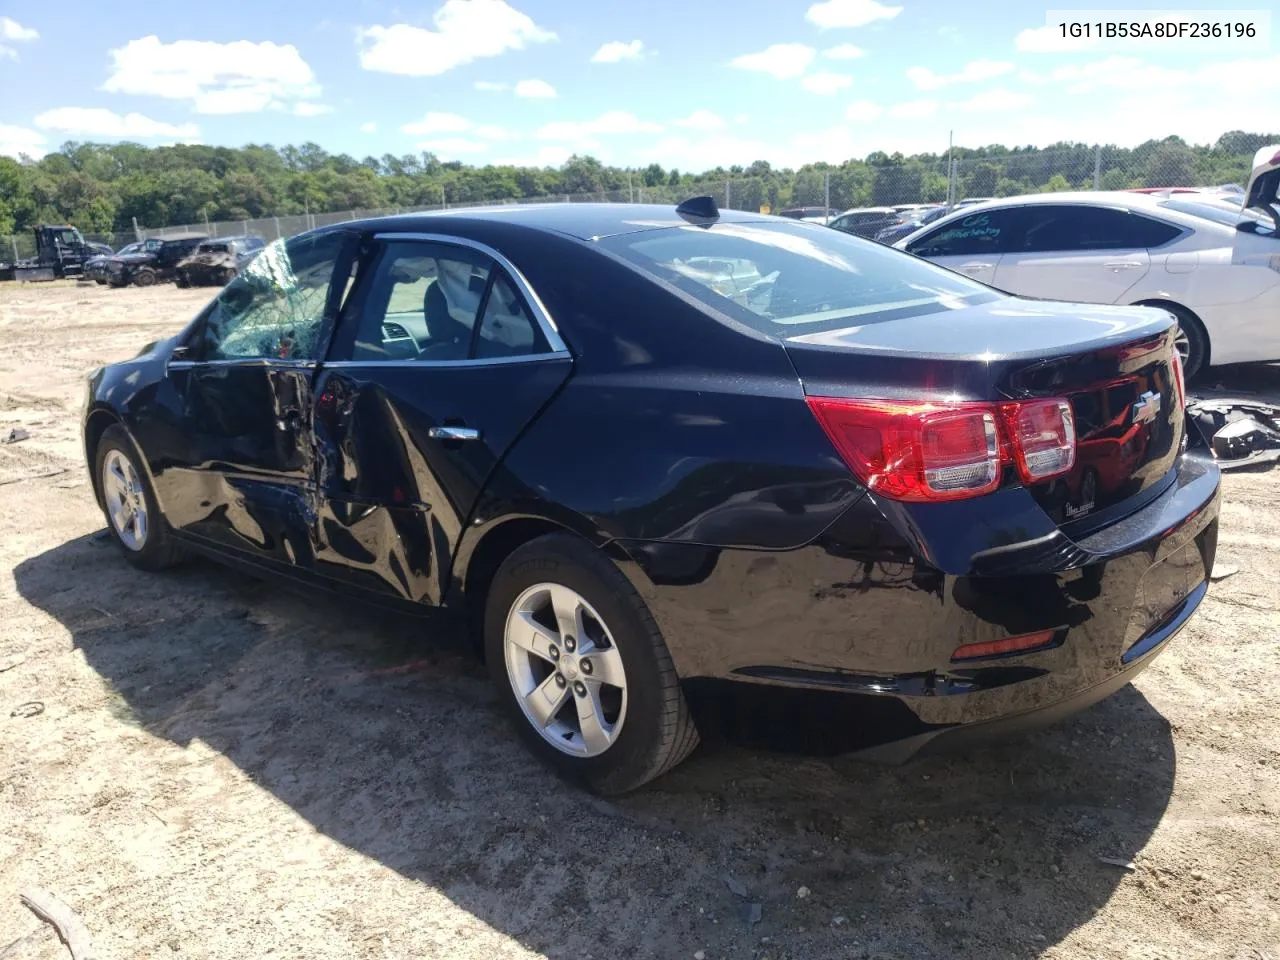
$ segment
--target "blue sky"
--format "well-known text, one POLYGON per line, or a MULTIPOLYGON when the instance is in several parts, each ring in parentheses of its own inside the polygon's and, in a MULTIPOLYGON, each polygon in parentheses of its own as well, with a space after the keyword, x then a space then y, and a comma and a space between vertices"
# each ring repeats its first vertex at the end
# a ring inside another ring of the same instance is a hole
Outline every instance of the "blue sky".
POLYGON ((1175 132, 1191 142, 1209 142, 1226 130, 1280 127, 1280 60, 1271 47, 1269 11, 1254 12, 1260 35, 1252 41, 1106 43, 1061 41, 1039 5, 993 2, 966 4, 936 0, 665 0, 621 4, 566 0, 438 0, 412 4, 359 0, 312 0, 306 4, 238 0, 168 3, 113 0, 106 15, 69 16, 47 2, 0 1, 0 153, 41 155, 69 139, 102 141, 317 144, 358 157, 426 150, 467 163, 513 162, 557 165, 575 151, 628 166, 654 162, 694 170, 764 159, 781 166, 862 157, 875 150, 945 151, 950 129, 960 145, 1048 143, 1064 139, 1128 145, 1175 132))

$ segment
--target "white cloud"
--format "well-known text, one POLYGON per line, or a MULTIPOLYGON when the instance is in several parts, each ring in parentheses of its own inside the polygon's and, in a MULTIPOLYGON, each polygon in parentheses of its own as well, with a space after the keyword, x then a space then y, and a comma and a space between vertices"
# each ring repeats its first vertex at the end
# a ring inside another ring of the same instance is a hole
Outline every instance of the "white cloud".
POLYGON ((516 135, 500 126, 477 124, 465 117, 452 113, 428 112, 422 119, 404 124, 400 128, 402 132, 416 136, 435 137, 431 141, 419 144, 419 148, 442 154, 472 153, 487 149, 486 142, 497 142, 517 139, 516 135), (468 136, 447 136, 464 134, 468 136))
POLYGON ((477 91, 486 92, 503 92, 510 88, 510 84, 503 82, 484 81, 482 80, 474 82, 474 87, 477 91))
POLYGON ((15 159, 24 154, 37 158, 47 153, 46 138, 37 131, 26 128, 0 123, 0 155, 10 156, 15 159))
POLYGON ((593 120, 581 121, 556 121, 545 125, 536 132, 539 139, 562 141, 583 146, 596 143, 594 136, 661 132, 662 128, 659 124, 641 120, 628 111, 615 110, 606 112, 593 120))
POLYGON ((330 105, 306 101, 295 104, 292 111, 295 116, 304 117, 312 117, 327 114, 333 112, 333 107, 330 105))
POLYGON ((591 63, 616 63, 626 60, 640 60, 644 55, 644 43, 639 39, 628 42, 616 41, 608 42, 602 45, 591 58, 591 63))
POLYGON ((34 122, 37 127, 63 134, 110 138, 169 138, 190 139, 199 137, 198 127, 191 123, 176 125, 154 120, 138 113, 131 113, 122 116, 104 108, 63 107, 45 111, 35 117, 34 122))
POLYGON ((980 93, 959 103, 959 107, 966 112, 992 112, 1011 113, 1019 110, 1032 103, 1034 99, 1031 95, 1002 88, 995 88, 980 93))
POLYGON ((377 122, 369 121, 360 125, 359 131, 363 133, 370 134, 377 132, 377 122))
MULTIPOLYGON (((0 20, 0 40, 16 42, 29 42, 39 38, 39 33, 34 29, 24 27, 16 21, 4 15, 0 20)), ((18 59, 18 52, 15 48, 4 43, 0 43, 0 58, 18 59)))
POLYGON ((773 44, 763 51, 739 56, 731 61, 731 65, 742 69, 766 73, 778 79, 787 79, 800 76, 814 60, 816 52, 812 47, 797 43, 773 44))
POLYGON ((858 59, 864 56, 865 52, 862 48, 850 43, 845 43, 834 46, 823 51, 822 56, 829 59, 838 60, 847 60, 858 59))
POLYGON ((543 99, 555 98, 557 94, 555 88, 545 81, 538 79, 527 79, 516 82, 514 90, 516 96, 524 98, 543 99))
POLYGON ((927 67, 913 67, 907 70, 906 74, 919 90, 930 91, 937 90, 950 85, 983 81, 1004 75, 1014 70, 1014 64, 1002 61, 984 60, 971 61, 958 73, 947 75, 937 74, 927 67))
POLYGON ((1024 29, 1016 35, 1014 43, 1016 49, 1022 52, 1042 53, 1051 52, 1077 52, 1095 46, 1099 41, 1095 38, 1063 38, 1060 27, 1052 26, 1024 29))
POLYGON ((4 15, 0 20, 0 39, 22 42, 32 41, 39 38, 39 33, 35 29, 24 27, 16 21, 4 15))
POLYGON ((866 123, 876 120, 885 112, 880 105, 868 100, 858 100, 848 105, 843 113, 847 120, 857 123, 866 123))
POLYGON ((827 72, 820 72, 805 76, 801 82, 801 86, 807 91, 821 95, 832 95, 851 85, 853 81, 851 76, 827 72))
POLYGON ((357 36, 361 66, 366 70, 410 76, 435 76, 479 59, 497 56, 509 50, 522 50, 529 44, 548 42, 557 39, 555 33, 540 27, 528 16, 501 0, 448 0, 433 16, 435 31, 406 24, 361 28, 357 36))
POLYGON ((417 150, 430 152, 445 160, 453 159, 461 155, 467 155, 484 152, 489 148, 485 142, 459 137, 418 142, 415 146, 417 150))
POLYGON ((243 40, 228 43, 182 40, 165 45, 154 35, 135 40, 111 51, 112 71, 102 88, 107 91, 192 101, 197 113, 220 114, 255 112, 268 108, 283 109, 300 101, 318 97, 321 91, 312 70, 294 46, 243 40))
POLYGON ((858 27, 865 26, 877 21, 892 19, 902 12, 902 6, 889 6, 874 0, 828 0, 810 5, 805 19, 821 28, 858 27))
POLYGON ((698 109, 686 118, 674 121, 674 125, 679 127, 703 131, 708 131, 722 129, 725 125, 724 119, 712 111, 704 109, 698 109))
POLYGON ((938 101, 929 99, 919 99, 891 105, 888 109, 888 116, 899 119, 921 119, 931 117, 936 113, 939 107, 938 101))

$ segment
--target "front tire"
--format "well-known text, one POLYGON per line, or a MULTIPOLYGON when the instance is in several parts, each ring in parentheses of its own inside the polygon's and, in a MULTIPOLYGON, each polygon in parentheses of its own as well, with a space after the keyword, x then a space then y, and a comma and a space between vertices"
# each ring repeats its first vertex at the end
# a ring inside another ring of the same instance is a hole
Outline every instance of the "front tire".
POLYGON ((519 547, 499 568, 487 596, 484 632, 487 664, 503 707, 532 751, 553 768, 602 795, 627 793, 673 768, 695 748, 699 738, 669 653, 654 619, 630 582, 604 556, 583 541, 566 534, 550 534, 519 547))
POLYGON ((157 283, 157 277, 155 272, 149 268, 144 267, 137 270, 134 275, 132 281, 133 284, 140 287, 148 287, 157 283))
POLYGON ((141 467, 141 455, 126 430, 118 424, 113 424, 102 433, 95 455, 95 472, 101 504, 112 538, 130 563, 144 570, 157 571, 174 565, 181 560, 181 551, 171 536, 146 473, 141 467))

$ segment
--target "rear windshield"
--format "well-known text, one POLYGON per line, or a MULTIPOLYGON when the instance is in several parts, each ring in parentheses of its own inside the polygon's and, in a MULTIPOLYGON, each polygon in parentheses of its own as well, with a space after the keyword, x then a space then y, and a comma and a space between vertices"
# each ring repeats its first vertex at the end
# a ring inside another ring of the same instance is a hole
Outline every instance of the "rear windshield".
POLYGON ((845 324, 849 320, 868 322, 933 313, 996 300, 1002 295, 976 282, 893 249, 824 226, 780 221, 720 223, 708 229, 691 225, 625 234, 598 242, 651 275, 672 284, 711 307, 762 332, 777 336, 845 324))
POLYGON ((230 247, 228 243, 222 242, 220 243, 204 243, 200 244, 197 250, 198 253, 221 253, 230 252, 230 247))
POLYGON ((1253 210, 1245 210, 1225 202, 1221 203, 1178 199, 1170 199, 1161 202, 1160 206, 1165 208, 1211 221, 1225 226, 1234 227, 1246 220, 1255 221, 1259 230, 1271 232, 1272 224, 1260 213, 1253 210))

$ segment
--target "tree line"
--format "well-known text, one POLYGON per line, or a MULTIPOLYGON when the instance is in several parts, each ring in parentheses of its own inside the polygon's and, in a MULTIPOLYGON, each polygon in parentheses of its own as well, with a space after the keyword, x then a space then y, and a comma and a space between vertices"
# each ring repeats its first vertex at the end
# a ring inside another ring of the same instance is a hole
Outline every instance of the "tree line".
MULTIPOLYGON (((350 210, 368 210, 586 194, 671 202, 705 191, 736 208, 822 204, 828 195, 834 208, 946 200, 949 158, 946 153, 905 156, 880 152, 839 164, 813 163, 794 170, 776 168, 763 161, 694 173, 653 164, 637 168, 609 166, 590 156, 574 156, 560 167, 473 166, 441 161, 433 153, 356 157, 328 152, 314 142, 296 146, 249 145, 239 148, 199 145, 148 147, 133 143, 104 144, 71 142, 38 160, 0 157, 0 235, 20 233, 41 222, 70 222, 87 234, 124 234, 136 223, 148 227, 350 210)), ((1065 142, 1043 147, 957 149, 957 198, 1094 187, 1096 174, 1103 189, 1244 182, 1256 149, 1280 141, 1280 135, 1231 131, 1209 145, 1191 145, 1174 136, 1128 148, 1065 142)))

